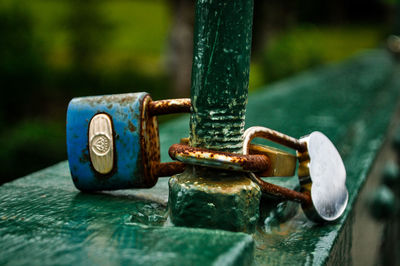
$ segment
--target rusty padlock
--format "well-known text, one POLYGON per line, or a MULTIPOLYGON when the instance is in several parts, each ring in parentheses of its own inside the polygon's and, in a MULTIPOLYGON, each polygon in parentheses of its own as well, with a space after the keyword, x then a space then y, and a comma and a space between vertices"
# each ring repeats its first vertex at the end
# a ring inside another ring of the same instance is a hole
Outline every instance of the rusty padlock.
POLYGON ((338 152, 330 140, 320 132, 314 132, 298 140, 276 131, 262 127, 252 127, 245 131, 244 136, 243 155, 213 151, 187 146, 187 140, 183 140, 184 144, 175 144, 170 147, 169 153, 171 158, 189 164, 239 171, 248 172, 250 178, 258 184, 263 192, 281 199, 299 202, 308 218, 316 222, 333 221, 340 217, 344 212, 348 199, 348 193, 345 185, 346 171, 342 160, 338 152), (301 187, 301 192, 296 191, 263 181, 260 177, 283 176, 293 176, 295 172, 297 159, 299 162, 298 175, 301 187), (250 144, 255 137, 261 137, 296 150, 297 156, 267 146, 250 144))
POLYGON ((179 99, 156 101, 152 101, 150 95, 144 92, 123 94, 75 98, 69 103, 67 114, 67 146, 69 165, 74 184, 79 190, 86 191, 108 190, 134 188, 148 188, 154 186, 157 181, 158 177, 171 175, 184 171, 184 165, 178 162, 166 163, 160 163, 160 148, 157 115, 190 112, 191 105, 190 99, 179 99))
POLYGON ((340 217, 343 213, 347 205, 348 197, 348 192, 345 185, 346 179, 346 169, 339 153, 331 141, 325 135, 320 132, 314 132, 298 140, 289 136, 265 127, 251 127, 245 131, 243 151, 245 155, 250 153, 250 144, 253 139, 259 137, 267 139, 282 145, 296 150, 299 163, 298 175, 301 188, 301 192, 299 192, 269 183, 261 179, 259 174, 253 173, 248 174, 252 180, 259 184, 263 192, 277 197, 295 201, 301 203, 302 208, 307 217, 315 222, 332 221, 340 217))

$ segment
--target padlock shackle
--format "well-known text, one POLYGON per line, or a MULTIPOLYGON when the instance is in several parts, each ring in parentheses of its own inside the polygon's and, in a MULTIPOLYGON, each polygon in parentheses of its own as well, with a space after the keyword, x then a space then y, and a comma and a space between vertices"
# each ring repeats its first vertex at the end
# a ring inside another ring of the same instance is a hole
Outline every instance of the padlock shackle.
POLYGON ((243 151, 244 155, 249 154, 249 150, 250 144, 253 139, 258 137, 267 139, 274 142, 279 144, 293 149, 299 152, 303 152, 307 150, 306 144, 297 139, 284 134, 274 130, 268 128, 255 126, 247 129, 244 134, 243 151))
POLYGON ((308 205, 312 204, 312 202, 310 194, 306 192, 304 193, 293 190, 280 186, 270 183, 264 181, 254 173, 249 173, 249 175, 250 179, 259 185, 262 191, 263 192, 270 195, 278 197, 281 199, 293 201, 303 204, 308 205))
POLYGON ((178 99, 170 99, 164 100, 152 101, 148 103, 148 111, 150 116, 155 116, 168 114, 183 113, 190 113, 191 109, 191 99, 189 98, 182 98, 178 99))
POLYGON ((154 175, 157 177, 168 177, 181 173, 185 170, 185 164, 181 162, 167 162, 163 163, 159 163, 154 166, 154 175))
POLYGON ((173 144, 169 149, 169 154, 172 159, 188 164, 203 166, 221 169, 245 172, 262 172, 267 170, 270 166, 270 162, 268 157, 260 154, 250 155, 246 155, 234 153, 215 151, 182 144, 173 144))

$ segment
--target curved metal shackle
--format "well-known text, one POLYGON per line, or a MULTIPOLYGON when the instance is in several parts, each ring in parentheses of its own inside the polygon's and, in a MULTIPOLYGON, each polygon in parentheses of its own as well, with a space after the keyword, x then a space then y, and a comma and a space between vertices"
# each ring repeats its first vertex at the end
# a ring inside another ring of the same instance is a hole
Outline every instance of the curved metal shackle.
POLYGON ((269 160, 267 156, 261 154, 244 156, 245 155, 240 154, 210 150, 196 147, 192 147, 186 144, 173 144, 169 149, 169 154, 172 159, 180 161, 186 164, 190 164, 195 165, 234 171, 249 172, 257 172, 265 170, 269 167, 269 160))
POLYGON ((348 194, 345 184, 346 177, 346 173, 344 165, 339 153, 331 142, 325 135, 320 132, 314 132, 304 137, 299 140, 265 127, 251 127, 245 131, 244 136, 243 154, 249 154, 250 144, 254 138, 259 137, 267 139, 296 150, 298 159, 300 163, 298 174, 302 192, 299 192, 266 182, 254 173, 249 174, 250 178, 258 184, 264 192, 288 200, 292 200, 301 203, 303 211, 309 219, 318 222, 333 221, 340 217, 343 213, 347 204, 348 194))
POLYGON ((301 152, 303 152, 307 149, 305 143, 303 143, 297 139, 286 135, 277 131, 265 127, 255 126, 247 129, 244 134, 243 149, 243 154, 245 155, 249 154, 250 148, 250 144, 253 139, 258 137, 270 140, 277 143, 301 152))
MULTIPOLYGON (((304 150, 304 146, 301 142, 296 139, 289 136, 283 134, 279 132, 265 127, 256 126, 247 129, 244 134, 243 151, 244 156, 250 154, 250 145, 252 140, 257 137, 264 138, 285 146, 295 149, 299 148, 304 150)), ((293 190, 266 182, 254 173, 249 173, 250 178, 258 184, 264 192, 283 199, 295 201, 301 203, 311 203, 311 199, 310 195, 301 193, 293 190)))

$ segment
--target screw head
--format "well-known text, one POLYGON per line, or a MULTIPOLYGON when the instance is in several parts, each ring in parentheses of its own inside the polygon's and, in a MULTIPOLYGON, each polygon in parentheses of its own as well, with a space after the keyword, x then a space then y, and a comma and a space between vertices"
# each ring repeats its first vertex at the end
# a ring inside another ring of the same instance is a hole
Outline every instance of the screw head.
POLYGON ((378 220, 390 218, 395 212, 396 210, 396 198, 392 191, 387 186, 383 185, 381 185, 381 186, 377 188, 371 196, 370 201, 370 212, 373 217, 378 220))
POLYGON ((382 182, 388 186, 393 188, 399 185, 400 177, 399 169, 398 165, 393 162, 390 162, 386 164, 384 168, 382 178, 382 182))

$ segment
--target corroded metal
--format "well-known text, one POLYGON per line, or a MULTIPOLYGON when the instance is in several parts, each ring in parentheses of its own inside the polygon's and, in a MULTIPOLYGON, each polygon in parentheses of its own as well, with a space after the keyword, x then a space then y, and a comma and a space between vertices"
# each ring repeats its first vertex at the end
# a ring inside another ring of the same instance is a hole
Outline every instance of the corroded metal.
POLYGON ((306 145, 300 141, 292 137, 286 135, 282 133, 268 128, 255 126, 255 127, 248 128, 244 134, 243 149, 245 151, 249 150, 248 146, 254 138, 258 137, 267 139, 298 151, 303 152, 306 150, 306 145))
POLYGON ((241 153, 242 148, 242 137, 244 130, 244 121, 247 101, 249 78, 252 32, 253 0, 243 0, 239 1, 225 0, 214 1, 210 0, 198 0, 196 4, 196 18, 194 30, 194 51, 192 73, 191 97, 193 108, 190 124, 190 146, 200 147, 218 151, 224 151, 241 153))
MULTIPOLYGON (((257 172, 258 175, 264 177, 289 177, 294 175, 295 173, 297 161, 297 157, 294 155, 275 148, 263 145, 257 144, 259 145, 250 144, 249 149, 249 155, 264 155, 268 157, 269 161, 269 166, 267 169, 257 172)), ((183 138, 180 140, 180 144, 187 145, 189 144, 189 138, 183 138)))
POLYGON ((149 105, 152 101, 151 97, 148 94, 143 101, 140 120, 141 124, 140 137, 140 141, 142 157, 142 161, 144 182, 146 186, 151 187, 155 185, 158 178, 155 174, 154 170, 156 165, 160 164, 160 150, 159 135, 157 117, 150 114, 149 110, 149 105))
POLYGON ((173 144, 169 149, 169 154, 172 159, 178 160, 187 164, 204 166, 227 170, 247 172, 265 172, 270 166, 268 157, 260 154, 254 155, 245 155, 234 153, 214 151, 202 148, 198 148, 180 144, 173 144))
POLYGON ((251 144, 249 147, 249 154, 254 155, 258 154, 265 155, 268 157, 270 165, 266 170, 261 172, 257 172, 257 175, 263 177, 292 177, 295 173, 297 162, 297 157, 294 155, 275 148, 263 145, 258 144, 258 145, 251 144))
POLYGON ((170 175, 181 173, 184 169, 184 165, 177 163, 160 163, 160 147, 158 125, 156 114, 163 114, 177 112, 190 112, 190 99, 178 99, 159 101, 153 101, 148 93, 136 93, 110 95, 75 98, 70 102, 67 113, 67 143, 69 164, 75 186, 82 191, 91 191, 136 188, 149 188, 154 186, 160 176, 170 175))
POLYGON ((185 164, 180 162, 166 162, 168 163, 163 163, 155 164, 154 169, 154 175, 158 177, 168 177, 181 173, 185 170, 185 164))
MULTIPOLYGON (((190 120, 190 146, 217 151, 236 153, 241 153, 242 147, 242 135, 244 131, 244 122, 248 91, 253 10, 253 0, 234 1, 230 0, 196 0, 194 40, 191 95, 192 103, 192 110, 190 120)), ((214 228, 236 231, 253 231, 259 216, 259 203, 261 195, 259 187, 247 177, 245 173, 216 169, 200 166, 188 166, 184 173, 172 177, 169 183, 170 189, 169 204, 171 220, 175 225, 214 228)))
POLYGON ((254 138, 259 137, 265 138, 291 148, 296 149, 300 165, 299 166, 298 175, 301 187, 301 193, 293 190, 271 184, 263 180, 254 173, 250 173, 250 178, 260 185, 263 192, 285 199, 300 202, 304 211, 308 218, 316 222, 331 221, 335 220, 341 216, 346 207, 348 199, 348 193, 345 185, 346 177, 346 171, 340 155, 333 144, 326 136, 319 132, 314 132, 298 140, 275 131, 268 128, 258 127, 253 127, 246 130, 244 137, 244 155, 249 154, 250 147, 250 143, 254 138))
POLYGON ((148 109, 149 115, 154 116, 167 114, 180 113, 189 113, 191 108, 191 99, 189 98, 182 98, 178 99, 171 99, 165 100, 151 101, 148 106, 148 109))
POLYGON ((250 173, 249 176, 251 180, 252 180, 256 183, 261 187, 262 192, 279 198, 285 200, 289 200, 308 205, 312 203, 311 198, 309 193, 303 193, 283 187, 276 185, 263 181, 260 177, 253 173, 250 173))

